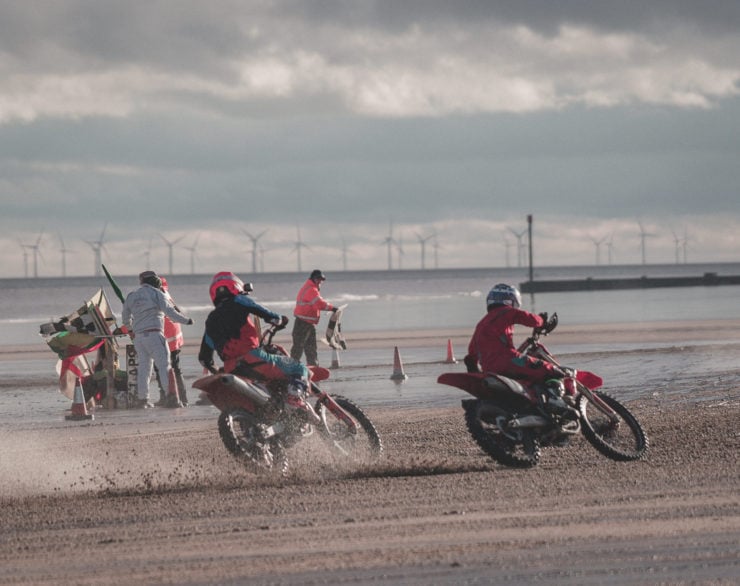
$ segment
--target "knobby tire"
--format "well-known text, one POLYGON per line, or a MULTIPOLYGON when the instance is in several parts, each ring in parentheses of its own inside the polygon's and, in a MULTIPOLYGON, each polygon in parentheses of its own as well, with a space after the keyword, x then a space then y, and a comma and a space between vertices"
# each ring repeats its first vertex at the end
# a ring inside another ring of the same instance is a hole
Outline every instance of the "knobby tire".
POLYGON ((603 455, 616 461, 634 461, 642 459, 647 453, 649 446, 649 441, 639 422, 629 410, 613 397, 603 392, 592 391, 619 416, 619 421, 615 424, 603 413, 584 395, 580 397, 578 407, 581 417, 582 431, 587 440, 603 455))
POLYGON ((288 463, 285 451, 278 442, 269 442, 269 457, 265 458, 265 453, 256 445, 255 440, 257 433, 258 420, 253 415, 242 409, 235 409, 221 412, 218 419, 218 427, 220 438, 228 451, 254 471, 263 471, 267 470, 285 474, 288 468, 288 463))
POLYGON ((359 427, 357 435, 349 434, 345 423, 336 417, 326 406, 322 401, 317 404, 317 412, 322 419, 325 417, 327 422, 327 428, 321 430, 324 438, 329 444, 336 448, 334 452, 339 452, 338 446, 351 453, 352 459, 365 458, 374 461, 380 458, 383 452, 383 447, 380 435, 372 422, 359 406, 343 396, 331 395, 335 402, 355 420, 359 427), (365 444, 364 449, 368 452, 364 455, 358 451, 364 447, 356 444, 358 440, 365 444))
POLYGON ((468 430, 474 440, 482 450, 496 461, 503 465, 518 468, 530 468, 535 466, 539 463, 541 452, 539 442, 531 432, 523 431, 521 441, 515 441, 505 435, 494 422, 482 420, 480 416, 482 401, 469 399, 462 401, 465 415, 465 419, 468 430))

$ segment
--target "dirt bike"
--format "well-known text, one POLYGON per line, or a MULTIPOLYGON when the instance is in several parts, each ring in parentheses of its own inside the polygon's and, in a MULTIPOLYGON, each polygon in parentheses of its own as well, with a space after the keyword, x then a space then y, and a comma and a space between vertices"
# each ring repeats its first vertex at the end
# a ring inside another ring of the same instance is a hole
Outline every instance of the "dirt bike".
POLYGON ((538 339, 554 330, 559 322, 555 312, 548 320, 544 313, 545 323, 534 331, 517 349, 520 353, 552 363, 565 373, 562 381, 545 385, 525 385, 521 382, 498 374, 471 373, 445 373, 439 376, 438 383, 458 387, 477 398, 462 400, 468 431, 479 446, 497 462, 511 467, 528 468, 538 464, 541 454, 541 447, 550 446, 561 447, 568 444, 573 435, 580 433, 603 455, 617 461, 634 461, 644 457, 648 449, 648 438, 634 415, 615 398, 597 389, 603 385, 603 379, 593 373, 562 366, 538 339))
MULTIPOLYGON (((310 423, 302 412, 286 409, 284 400, 287 393, 287 379, 260 380, 259 376, 245 376, 215 371, 193 383, 194 387, 207 394, 208 398, 221 412, 218 419, 219 435, 226 449, 255 471, 270 470, 286 473, 288 468, 287 450, 301 440, 316 433, 324 440, 334 457, 352 461, 373 461, 381 456, 383 449, 381 438, 373 423, 361 409, 349 399, 322 391, 315 383, 329 378, 330 372, 323 367, 309 366, 310 376, 306 396, 307 408, 315 412, 319 422, 310 423)), ((269 326, 261 337, 259 345, 269 353, 287 355, 285 349, 271 341, 281 326, 269 326)))

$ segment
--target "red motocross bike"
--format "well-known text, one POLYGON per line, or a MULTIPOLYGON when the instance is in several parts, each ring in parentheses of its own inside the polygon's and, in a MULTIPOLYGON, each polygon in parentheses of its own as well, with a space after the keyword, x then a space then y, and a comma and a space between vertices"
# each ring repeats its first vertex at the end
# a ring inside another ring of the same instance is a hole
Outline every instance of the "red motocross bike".
POLYGON ((519 352, 557 365, 566 375, 561 384, 554 388, 533 385, 530 389, 518 381, 497 374, 471 373, 445 373, 439 376, 438 383, 458 387, 477 398, 462 400, 467 428, 478 445, 497 462, 508 466, 524 468, 533 467, 539 462, 543 446, 565 446, 573 435, 580 433, 602 454, 616 461, 630 461, 642 459, 648 451, 648 439, 640 424, 631 412, 613 397, 599 390, 603 383, 601 377, 589 372, 563 367, 539 340, 540 336, 550 334, 558 324, 558 316, 556 312, 539 328, 534 328, 532 334, 518 348, 519 352), (537 396, 541 399, 535 404, 528 396, 537 396))
MULTIPOLYGON (((318 416, 320 423, 307 423, 304 414, 285 409, 286 380, 263 380, 219 372, 215 372, 195 381, 193 386, 207 394, 210 400, 221 412, 218 419, 219 434, 227 450, 254 470, 277 470, 285 474, 288 468, 287 450, 301 440, 316 433, 323 439, 335 457, 356 462, 373 461, 381 456, 383 449, 381 438, 374 425, 365 413, 349 399, 322 391, 316 383, 329 377, 329 370, 316 366, 308 366, 311 374, 306 401, 318 416)), ((261 337, 260 346, 270 353, 287 355, 284 348, 271 342, 279 327, 270 325, 261 337)))

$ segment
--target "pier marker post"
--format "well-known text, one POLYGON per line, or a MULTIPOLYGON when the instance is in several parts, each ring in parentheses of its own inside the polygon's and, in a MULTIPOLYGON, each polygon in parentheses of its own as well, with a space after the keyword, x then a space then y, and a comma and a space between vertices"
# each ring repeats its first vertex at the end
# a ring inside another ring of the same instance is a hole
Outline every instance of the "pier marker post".
POLYGON ((332 357, 331 368, 333 369, 340 368, 341 366, 339 357, 338 352, 336 348, 333 348, 332 357))

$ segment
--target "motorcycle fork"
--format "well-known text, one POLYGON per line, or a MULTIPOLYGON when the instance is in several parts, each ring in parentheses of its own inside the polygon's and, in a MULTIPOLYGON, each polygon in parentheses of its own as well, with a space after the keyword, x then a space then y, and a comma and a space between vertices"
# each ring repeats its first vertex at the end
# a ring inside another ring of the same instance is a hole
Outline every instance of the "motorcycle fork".
POLYGON ((579 389, 581 394, 585 395, 592 404, 609 418, 612 423, 619 423, 619 418, 615 411, 608 405, 595 393, 590 389, 581 383, 577 383, 579 389))
MULTIPOLYGON (((348 414, 342 408, 328 393, 321 391, 317 388, 313 386, 313 390, 317 396, 317 405, 322 404, 338 419, 346 424, 352 433, 356 434, 357 430, 357 426, 353 418, 348 414)), ((325 419, 323 424, 326 424, 325 419)))

